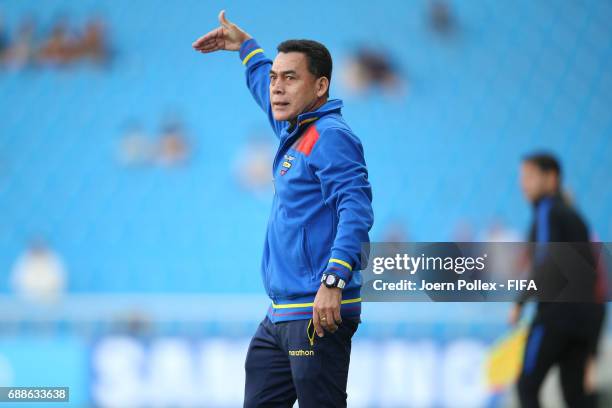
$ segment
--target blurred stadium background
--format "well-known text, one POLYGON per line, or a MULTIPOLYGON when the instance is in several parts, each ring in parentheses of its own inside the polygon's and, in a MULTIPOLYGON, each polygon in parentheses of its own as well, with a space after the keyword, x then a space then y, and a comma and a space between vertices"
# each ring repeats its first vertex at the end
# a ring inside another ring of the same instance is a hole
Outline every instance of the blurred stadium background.
MULTIPOLYGON (((271 58, 279 41, 290 38, 312 38, 327 44, 335 59, 331 96, 345 100, 344 115, 364 145, 374 192, 375 224, 371 240, 453 241, 522 240, 531 217, 518 187, 518 164, 524 154, 540 148, 557 153, 564 164, 566 189, 590 225, 595 240, 612 241, 612 1, 446 1, 310 2, 306 3, 230 1, 5 1, 0 5, 0 385, 70 386, 72 406, 241 406, 244 352, 268 305, 260 282, 259 263, 271 196, 269 161, 276 141, 245 87, 243 68, 235 53, 203 55, 193 52, 190 42, 217 25, 216 14, 224 7, 230 19, 255 36, 271 58)), ((459 406, 514 406, 513 389, 492 379, 485 366, 508 331, 506 323, 507 304, 418 304, 364 304, 363 322, 355 338, 348 393, 350 407, 459 406)), ((604 393, 612 391, 612 345, 609 325, 605 330, 598 380, 604 393)), ((548 407, 560 404, 554 382, 545 389, 548 407)))

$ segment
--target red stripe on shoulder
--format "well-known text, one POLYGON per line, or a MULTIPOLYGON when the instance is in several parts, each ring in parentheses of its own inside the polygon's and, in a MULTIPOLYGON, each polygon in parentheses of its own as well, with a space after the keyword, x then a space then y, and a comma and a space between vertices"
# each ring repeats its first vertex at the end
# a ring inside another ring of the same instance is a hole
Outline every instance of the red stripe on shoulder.
POLYGON ((319 137, 319 133, 314 124, 308 128, 302 136, 296 148, 296 150, 306 155, 310 154, 319 137))

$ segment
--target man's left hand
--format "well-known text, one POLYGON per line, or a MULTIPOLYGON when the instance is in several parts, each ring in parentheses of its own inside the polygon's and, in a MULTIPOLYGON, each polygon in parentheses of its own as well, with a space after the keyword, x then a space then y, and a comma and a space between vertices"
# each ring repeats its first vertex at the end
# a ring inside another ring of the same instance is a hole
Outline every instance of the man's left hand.
POLYGON ((341 322, 340 308, 342 296, 342 290, 338 288, 329 288, 322 284, 321 285, 314 300, 313 309, 313 323, 317 334, 320 338, 324 336, 324 329, 332 333, 338 329, 338 326, 341 322))

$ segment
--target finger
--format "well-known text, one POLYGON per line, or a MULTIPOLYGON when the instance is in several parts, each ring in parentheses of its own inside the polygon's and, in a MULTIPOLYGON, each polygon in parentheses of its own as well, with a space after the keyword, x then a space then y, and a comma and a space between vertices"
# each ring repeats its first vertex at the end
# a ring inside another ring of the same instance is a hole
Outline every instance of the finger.
POLYGON ((331 309, 327 310, 325 314, 327 323, 327 325, 326 329, 332 333, 336 331, 338 327, 335 322, 334 317, 333 311, 331 309))
POLYGON ((226 28, 230 28, 231 24, 226 18, 225 15, 225 10, 221 10, 218 17, 220 22, 222 26, 226 28))
POLYGON ((215 30, 212 31, 200 37, 193 42, 192 45, 195 49, 201 46, 206 43, 210 42, 214 35, 214 31, 217 31, 215 30))
POLYGON ((327 317, 324 312, 320 312, 319 317, 320 323, 323 330, 328 330, 328 322, 327 317))
POLYGON ((334 308, 333 311, 334 320, 337 325, 340 325, 342 322, 342 320, 339 308, 334 308))
POLYGON ((205 53, 210 52, 217 51, 223 49, 222 43, 216 42, 212 42, 214 43, 207 43, 199 47, 195 48, 197 50, 205 53))
POLYGON ((324 333, 324 331, 321 325, 319 314, 317 311, 313 311, 313 322, 315 330, 315 331, 319 337, 323 337, 324 333))
POLYGON ((196 40, 192 45, 195 49, 210 49, 218 46, 222 43, 223 35, 222 27, 218 27, 201 37, 196 40))

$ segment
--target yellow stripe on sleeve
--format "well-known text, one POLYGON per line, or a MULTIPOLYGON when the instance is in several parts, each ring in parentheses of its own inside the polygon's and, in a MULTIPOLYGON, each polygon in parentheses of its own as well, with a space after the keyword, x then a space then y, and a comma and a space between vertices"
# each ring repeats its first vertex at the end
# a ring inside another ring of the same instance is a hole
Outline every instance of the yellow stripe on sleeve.
POLYGON ((263 49, 261 47, 250 52, 242 61, 243 65, 246 65, 249 60, 256 54, 259 53, 263 53, 263 49))
POLYGON ((329 263, 337 263, 341 265, 346 267, 347 268, 352 271, 352 268, 350 264, 342 260, 334 258, 331 258, 329 261, 329 263))

